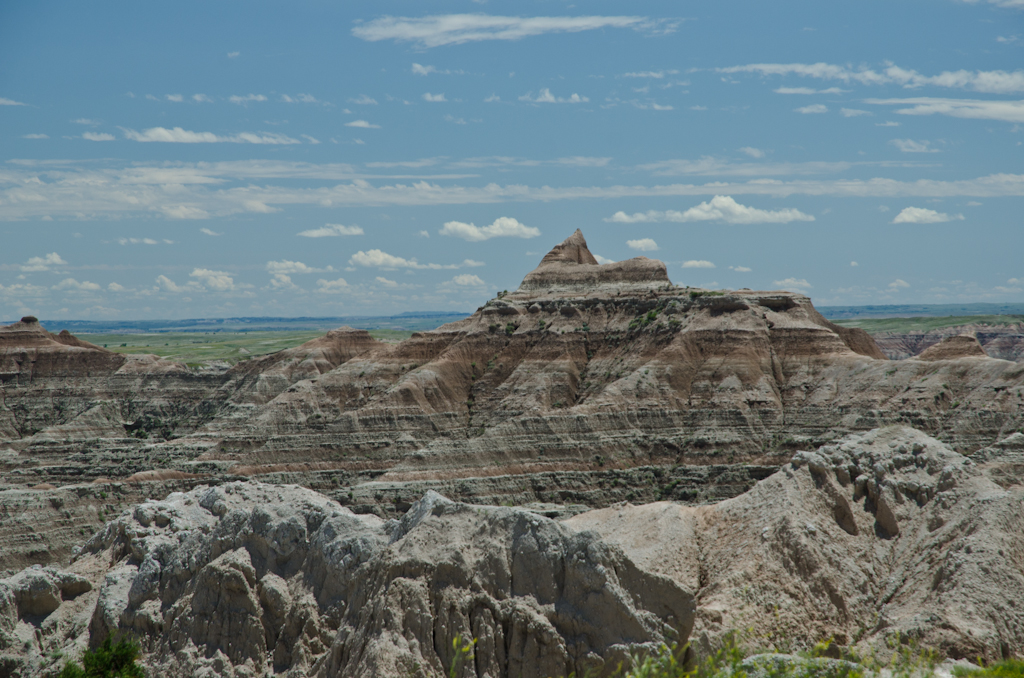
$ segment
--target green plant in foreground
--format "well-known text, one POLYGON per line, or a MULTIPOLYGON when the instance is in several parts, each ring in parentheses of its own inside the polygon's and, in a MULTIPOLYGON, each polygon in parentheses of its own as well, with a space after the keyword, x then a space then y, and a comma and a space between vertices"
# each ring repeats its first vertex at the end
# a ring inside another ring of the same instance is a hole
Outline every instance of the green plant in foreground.
POLYGON ((96 650, 89 650, 83 655, 80 666, 69 661, 59 674, 57 678, 145 678, 145 674, 142 668, 136 661, 140 652, 140 645, 124 637, 114 645, 109 636, 96 650))
POLYGON ((972 669, 964 667, 955 667, 953 671, 954 675, 958 678, 1024 678, 1024 660, 1018 659, 1008 659, 1003 661, 991 664, 983 668, 972 669))
POLYGON ((477 642, 477 638, 469 639, 464 639, 460 634, 456 634, 452 641, 452 646, 454 654, 449 670, 449 678, 456 678, 460 675, 462 666, 467 662, 474 658, 473 650, 477 642))

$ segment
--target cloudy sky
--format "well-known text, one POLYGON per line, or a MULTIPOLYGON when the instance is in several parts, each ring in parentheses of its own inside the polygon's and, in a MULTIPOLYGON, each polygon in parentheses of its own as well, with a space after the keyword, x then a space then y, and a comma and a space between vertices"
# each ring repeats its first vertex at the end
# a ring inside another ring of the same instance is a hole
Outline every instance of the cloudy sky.
POLYGON ((151 318, 381 314, 420 310, 472 310, 499 290, 513 288, 547 250, 579 227, 603 261, 644 255, 666 261, 673 282, 721 288, 789 289, 809 293, 818 304, 1024 301, 1024 0, 923 0, 836 2, 739 2, 383 1, 51 2, 0 4, 0 318, 151 318))

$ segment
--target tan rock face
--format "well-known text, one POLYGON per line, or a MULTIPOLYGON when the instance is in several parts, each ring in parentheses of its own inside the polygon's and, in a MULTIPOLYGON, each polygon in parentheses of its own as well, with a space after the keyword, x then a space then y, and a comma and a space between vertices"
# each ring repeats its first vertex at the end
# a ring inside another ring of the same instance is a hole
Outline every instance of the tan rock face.
POLYGON ((624 549, 640 567, 665 574, 696 593, 698 610, 694 639, 708 648, 727 630, 752 630, 751 645, 808 645, 833 635, 843 643, 880 648, 899 633, 953 657, 998 659, 1024 652, 1024 527, 1020 509, 1024 494, 1023 436, 1017 434, 998 445, 978 452, 978 464, 920 432, 906 427, 890 427, 848 437, 813 452, 798 452, 793 462, 743 495, 712 505, 695 508, 666 503, 609 508, 579 515, 565 522, 575 529, 591 529, 624 549))
POLYGON ((974 335, 962 335, 946 338, 925 350, 916 358, 927 361, 952 360, 961 358, 980 357, 988 357, 986 353, 974 335))

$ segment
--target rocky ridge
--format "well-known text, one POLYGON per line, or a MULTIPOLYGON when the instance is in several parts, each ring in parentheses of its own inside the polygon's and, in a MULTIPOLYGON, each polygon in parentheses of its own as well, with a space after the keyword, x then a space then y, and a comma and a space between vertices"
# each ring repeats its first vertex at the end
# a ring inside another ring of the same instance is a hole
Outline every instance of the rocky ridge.
MULTIPOLYGON (((228 371, 195 370, 168 361, 135 359, 77 346, 45 373, 22 359, 8 358, 0 414, 0 502, 8 516, 0 519, 0 540, 25 535, 25 524, 39 527, 23 547, 2 554, 0 567, 59 559, 76 530, 95 525, 96 511, 164 492, 169 479, 190 486, 250 478, 309 486, 359 511, 395 516, 428 489, 470 502, 585 504, 599 508, 618 501, 683 500, 696 504, 741 493, 804 448, 834 441, 849 433, 897 423, 913 425, 968 455, 1024 426, 1024 365, 982 356, 888 361, 866 332, 836 326, 822 317, 804 295, 778 291, 717 291, 682 287, 672 284, 663 263, 641 257, 614 264, 597 264, 579 231, 551 251, 518 289, 489 301, 470 317, 393 345, 376 342, 364 332, 340 329, 295 349, 241 363, 228 371), (101 485, 55 509, 59 524, 37 520, 25 507, 47 503, 8 496, 45 483, 59 487, 94 482, 101 485)), ((20 356, 30 349, 8 341, 4 355, 20 356)))
POLYGON ((751 629, 750 643, 782 650, 803 647, 830 636, 861 651, 885 650, 895 637, 910 637, 949 656, 994 659, 1024 654, 1024 435, 1017 433, 967 458, 918 430, 894 426, 845 437, 814 451, 801 451, 777 472, 735 498, 697 507, 668 502, 620 505, 583 513, 559 522, 525 509, 465 504, 429 492, 396 521, 358 514, 311 490, 249 481, 199 488, 126 509, 84 544, 69 567, 33 567, 0 581, 0 663, 29 676, 41 672, 55 649, 74 656, 115 630, 141 638, 146 666, 168 676, 342 675, 445 675, 453 658, 453 638, 476 638, 476 655, 461 676, 552 676, 604 672, 633 652, 665 640, 692 640, 700 653, 714 647, 730 629, 751 629))

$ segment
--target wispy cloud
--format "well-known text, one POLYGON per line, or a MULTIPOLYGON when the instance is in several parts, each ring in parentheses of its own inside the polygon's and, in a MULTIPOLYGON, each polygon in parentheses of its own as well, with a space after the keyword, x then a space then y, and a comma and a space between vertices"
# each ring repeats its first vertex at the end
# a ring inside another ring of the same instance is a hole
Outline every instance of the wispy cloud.
POLYGON ((738 149, 741 152, 746 154, 751 157, 756 158, 762 158, 765 154, 763 150, 752 147, 742 147, 738 149))
POLYGON ((116 240, 121 246, 130 245, 149 245, 170 244, 174 244, 174 241, 167 239, 163 239, 159 240, 150 238, 133 238, 135 237, 127 238, 123 237, 116 240))
POLYGON ((246 132, 228 136, 223 136, 208 132, 196 132, 177 127, 169 129, 161 127, 154 127, 140 132, 130 129, 123 129, 125 139, 141 142, 188 143, 242 143, 278 145, 285 144, 300 144, 300 141, 282 134, 270 133, 250 133, 246 132))
POLYGON ((637 16, 523 17, 475 14, 431 15, 420 18, 385 16, 356 26, 351 30, 354 36, 367 41, 393 40, 397 42, 410 42, 421 48, 427 48, 489 40, 518 40, 528 37, 554 33, 569 33, 608 28, 625 28, 652 33, 668 33, 674 31, 680 22, 676 20, 660 20, 637 16))
POLYGON ((286 103, 308 103, 312 104, 323 103, 315 97, 313 95, 300 93, 294 97, 286 94, 280 94, 280 101, 286 103))
POLYGON ((192 94, 192 100, 197 103, 213 103, 213 99, 205 94, 200 93, 192 94))
POLYGON ((388 270, 401 269, 432 270, 457 269, 464 267, 473 267, 485 265, 483 263, 468 259, 464 260, 461 264, 451 264, 443 265, 432 263, 423 264, 418 262, 416 258, 408 259, 390 254, 378 249, 372 249, 368 251, 360 251, 351 256, 348 264, 352 266, 375 267, 388 270))
POLYGON ((178 103, 183 102, 184 98, 182 94, 168 94, 164 97, 169 101, 178 103))
POLYGON ((439 235, 457 237, 472 242, 478 242, 498 237, 532 238, 541 235, 540 230, 534 227, 529 227, 510 217, 499 217, 491 224, 480 228, 474 224, 455 221, 446 222, 439 231, 439 235))
POLYGON ((361 105, 376 105, 379 103, 374 99, 366 94, 362 94, 358 97, 348 99, 349 102, 354 104, 361 105))
POLYGON ((328 223, 323 227, 301 231, 296 235, 309 238, 315 238, 345 236, 364 235, 363 229, 358 226, 347 226, 340 224, 332 224, 328 223))
POLYGON ((729 266, 729 269, 735 272, 744 273, 750 272, 753 270, 749 267, 743 266, 729 266))
POLYGON ((229 52, 227 53, 227 57, 233 59, 238 57, 241 53, 238 51, 232 51, 234 52, 229 52))
POLYGON ((2 97, 0 97, 0 106, 25 106, 28 104, 14 100, 2 97))
POLYGON ((921 141, 917 141, 910 139, 894 139, 889 142, 902 152, 909 153, 932 153, 941 152, 937 149, 930 146, 931 142, 926 140, 921 141))
POLYGON ((793 95, 833 94, 841 94, 849 91, 835 87, 824 89, 818 89, 803 87, 780 87, 774 90, 775 93, 793 95))
POLYGON ((70 291, 93 292, 101 290, 101 285, 87 281, 80 282, 73 278, 66 278, 51 289, 63 291, 70 291))
POLYGON ((280 261, 268 261, 266 264, 266 270, 273 275, 280 274, 292 275, 299 274, 305 274, 329 272, 334 270, 332 267, 320 268, 311 267, 300 261, 282 260, 280 261))
POLYGON ((589 98, 574 93, 568 97, 555 97, 548 88, 542 88, 535 97, 532 92, 526 94, 519 97, 520 101, 535 103, 584 103, 589 101, 589 98))
POLYGON ((427 92, 422 95, 422 100, 429 102, 446 102, 447 100, 445 97, 444 93, 434 94, 427 92))
POLYGON ((873 115, 871 112, 859 109, 841 108, 840 112, 844 117, 848 117, 869 116, 873 115))
POLYGON ((462 75, 466 72, 462 70, 439 69, 431 65, 422 65, 417 63, 413 63, 411 69, 411 73, 424 76, 432 74, 453 75, 462 75))
POLYGON ((912 285, 901 279, 898 278, 892 282, 888 284, 888 287, 895 291, 895 290, 908 288, 912 285))
POLYGON ((116 139, 113 135, 106 133, 88 132, 82 133, 82 138, 86 140, 95 141, 112 141, 116 139))
POLYGON ((822 114, 828 112, 828 107, 822 104, 814 104, 797 108, 793 111, 804 114, 822 114))
POLYGON ((897 109, 896 113, 904 115, 929 115, 938 114, 961 118, 995 120, 1014 123, 1024 123, 1024 100, 1012 101, 995 101, 920 97, 919 98, 881 99, 866 99, 865 103, 876 105, 904 105, 910 108, 897 109))
POLYGON ((752 64, 715 69, 721 73, 756 73, 764 76, 775 75, 782 76, 789 75, 872 85, 897 84, 907 88, 918 88, 926 85, 971 90, 988 93, 1000 94, 1024 92, 1024 70, 1010 71, 970 71, 966 70, 946 71, 934 76, 925 76, 912 69, 904 69, 894 64, 887 65, 884 69, 876 70, 866 68, 855 70, 848 67, 819 62, 812 64, 792 63, 788 64, 772 63, 752 64))
POLYGON ((657 71, 652 71, 630 72, 624 73, 622 77, 637 78, 643 78, 662 79, 667 75, 674 75, 680 72, 677 70, 661 70, 657 71))
POLYGON ((687 260, 682 263, 681 268, 689 268, 712 269, 717 268, 713 262, 706 260, 687 260))
POLYGON ((619 223, 637 223, 715 221, 738 224, 773 223, 787 223, 795 221, 814 221, 814 217, 793 208, 773 211, 758 209, 737 203, 731 196, 717 195, 709 201, 702 203, 683 212, 675 211, 652 211, 630 214, 620 211, 604 221, 619 223))
POLYGON ((246 95, 232 95, 227 99, 232 103, 243 105, 254 102, 263 102, 267 101, 267 96, 260 94, 250 94, 246 95))
POLYGON ((775 280, 772 284, 781 289, 797 289, 801 291, 812 288, 812 285, 805 279, 797 279, 792 277, 781 280, 775 280))
POLYGON ((345 123, 345 126, 358 128, 373 129, 378 129, 382 126, 373 124, 365 120, 361 120, 357 120, 345 123))
POLYGON ((900 212, 892 221, 893 224, 924 224, 939 223, 964 219, 963 214, 950 215, 945 213, 941 213, 930 209, 914 207, 907 207, 900 212))
POLYGON ((204 227, 200 229, 200 232, 206 235, 211 236, 220 236, 224 234, 222 233, 213 231, 213 230, 204 227))
POLYGON ((21 135, 21 138, 28 139, 49 139, 48 135, 40 133, 33 133, 21 135))

